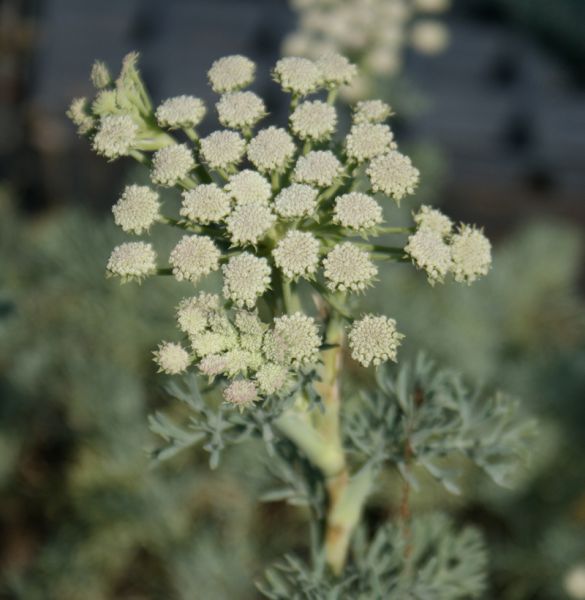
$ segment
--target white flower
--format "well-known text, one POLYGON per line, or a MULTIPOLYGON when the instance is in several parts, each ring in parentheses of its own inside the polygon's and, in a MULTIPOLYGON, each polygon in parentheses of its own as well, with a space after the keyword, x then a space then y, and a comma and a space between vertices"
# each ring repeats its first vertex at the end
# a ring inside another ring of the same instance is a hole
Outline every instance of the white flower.
POLYGON ((260 204, 252 203, 246 204, 238 205, 226 220, 227 230, 229 232, 231 239, 233 245, 242 245, 251 244, 255 245, 271 227, 275 223, 275 218, 270 207, 260 204))
POLYGON ((196 296, 182 299, 177 308, 177 319, 180 330, 190 335, 194 335, 200 333, 208 326, 210 315, 219 309, 219 297, 215 294, 210 294, 202 292, 196 296))
POLYGON ((274 78, 281 86, 283 90, 294 94, 303 96, 311 93, 317 90, 322 83, 322 75, 319 69, 315 63, 309 59, 296 57, 286 57, 279 60, 276 64, 273 73, 274 78))
POLYGON ((266 363, 260 367, 255 376, 256 382, 261 393, 268 396, 277 393, 287 386, 289 380, 288 369, 280 365, 273 363, 266 363))
POLYGON ((228 215, 231 209, 230 197, 219 187, 215 183, 209 184, 200 184, 196 188, 182 192, 182 203, 180 211, 181 216, 195 223, 206 225, 210 223, 216 223, 222 221, 226 215, 228 215))
POLYGON ((124 281, 136 280, 138 281, 156 272, 156 254, 151 244, 144 242, 131 242, 124 243, 114 248, 107 263, 106 269, 109 276, 118 276, 124 281))
POLYGON ((416 224, 419 229, 431 229, 442 236, 446 236, 451 233, 453 225, 452 221, 446 216, 438 210, 425 205, 422 205, 417 213, 413 214, 413 218, 416 224))
POLYGON ((346 228, 358 231, 367 230, 373 228, 381 223, 383 219, 381 206, 371 197, 363 193, 357 192, 352 192, 341 195, 336 199, 333 218, 334 222, 346 228))
POLYGON ((451 0, 415 0, 415 7, 417 11, 429 13, 439 13, 444 12, 450 8, 451 4, 451 0))
POLYGON ((234 381, 225 388, 223 394, 225 401, 238 407, 241 409, 249 407, 259 400, 258 391, 254 382, 249 380, 240 379, 234 381))
POLYGON ((412 164, 411 159, 397 151, 391 151, 386 154, 374 158, 367 169, 373 191, 377 192, 379 191, 393 198, 398 202, 406 195, 413 193, 418 184, 419 176, 419 171, 412 164))
POLYGON ((325 85, 329 87, 337 87, 344 84, 349 84, 357 74, 357 67, 349 61, 346 57, 336 53, 328 53, 317 60, 317 65, 322 75, 325 85))
POLYGON ((170 375, 176 375, 186 371, 191 361, 189 353, 178 343, 168 342, 163 342, 159 345, 157 350, 153 352, 154 358, 159 367, 159 372, 163 372, 170 375))
POLYGON ((90 78, 93 84, 97 89, 101 89, 107 87, 112 83, 112 79, 110 73, 106 64, 101 61, 95 61, 92 67, 91 71, 90 78))
POLYGON ((567 572, 563 580, 564 588, 569 597, 575 600, 585 600, 585 565, 581 564, 582 565, 576 565, 567 572))
POLYGON ((349 133, 346 138, 346 152, 348 157, 360 163, 385 153, 396 148, 393 134, 389 127, 384 124, 363 123, 361 124, 353 125, 349 133))
POLYGON ((257 352, 252 352, 239 348, 228 351, 224 356, 226 360, 226 367, 225 372, 229 377, 233 377, 239 374, 246 374, 250 371, 256 371, 261 365, 264 360, 261 354, 257 352))
POLYGON ((390 360, 397 361, 397 350, 404 336, 397 332, 395 320, 382 316, 368 315, 354 322, 349 333, 348 338, 352 358, 367 368, 372 363, 376 366, 382 362, 390 360))
POLYGON ((151 178, 154 183, 164 186, 171 187, 175 185, 181 180, 186 177, 195 166, 195 162, 191 150, 184 144, 174 144, 160 149, 153 155, 152 164, 151 178))
POLYGON ((82 98, 75 98, 72 102, 66 114, 77 127, 77 131, 79 135, 84 135, 88 133, 93 129, 95 122, 93 117, 88 114, 88 103, 87 98, 80 97, 82 98))
POLYGON ((275 209, 278 215, 286 219, 299 218, 309 216, 315 212, 317 205, 318 190, 308 185, 294 183, 288 187, 282 189, 275 199, 275 209))
POLYGON ((100 119, 99 127, 93 139, 93 148, 99 154, 113 160, 121 156, 126 156, 130 154, 137 139, 139 127, 129 115, 108 115, 100 119))
POLYGON ((318 360, 319 350, 321 343, 321 338, 318 333, 318 329, 314 319, 298 312, 292 315, 285 315, 274 320, 274 329, 266 336, 264 351, 270 361, 287 366, 297 367, 309 363, 313 363, 318 360))
POLYGON ((331 185, 337 177, 341 175, 343 171, 341 164, 335 155, 330 151, 312 151, 304 156, 299 157, 294 169, 293 176, 294 182, 304 183, 321 187, 327 187, 331 185))
POLYGON ((172 273, 178 281, 188 280, 196 284, 202 277, 219 268, 220 251, 209 237, 194 235, 185 235, 178 243, 172 251, 170 255, 169 262, 172 268, 172 273))
POLYGON ((213 378, 218 375, 226 373, 228 366, 228 362, 225 355, 217 354, 210 354, 206 356, 199 362, 198 367, 201 372, 211 378, 213 378))
POLYGON ((236 164, 242 159, 245 151, 245 141, 237 132, 225 130, 223 131, 216 131, 204 138, 200 139, 200 151, 203 158, 210 167, 214 169, 224 169, 236 164))
POLYGON ((239 332, 239 344, 242 349, 257 353, 261 350, 264 334, 268 326, 262 322, 256 313, 244 310, 240 310, 236 313, 235 324, 239 332))
POLYGON ((273 251, 273 255, 276 266, 282 270, 286 277, 293 279, 300 277, 310 277, 317 269, 319 262, 319 241, 310 233, 293 230, 288 232, 284 238, 279 241, 276 247, 273 251))
POLYGON ((353 115, 353 121, 355 124, 370 123, 380 123, 384 121, 393 114, 391 107, 386 103, 380 100, 366 100, 364 101, 359 101, 356 106, 353 115))
POLYGON ((238 204, 249 204, 254 203, 267 205, 272 193, 270 183, 261 175, 255 171, 251 170, 243 170, 238 173, 231 176, 224 189, 238 204))
POLYGON ((233 333, 227 332, 205 331, 190 337, 191 346, 193 350, 198 357, 205 357, 210 355, 217 354, 230 350, 237 346, 237 338, 233 333))
POLYGON ((158 124, 162 127, 173 129, 195 127, 202 121, 206 113, 206 108, 204 102, 200 99, 193 96, 182 95, 176 97, 170 98, 162 102, 157 109, 155 114, 158 124))
POLYGON ((411 33, 411 44, 418 52, 429 55, 435 55, 444 51, 449 43, 449 31, 443 24, 432 20, 421 20, 414 24, 411 33))
POLYGON ((247 86, 253 81, 256 67, 254 63, 249 59, 240 55, 232 55, 216 60, 208 72, 208 76, 212 89, 217 93, 222 93, 229 92, 243 88, 247 86))
POLYGON ((324 273, 329 288, 334 291, 338 290, 343 292, 348 291, 363 291, 367 286, 371 284, 378 272, 377 268, 372 262, 368 254, 355 245, 349 242, 345 242, 337 246, 331 250, 323 261, 324 273))
POLYGON ((456 281, 470 283, 487 274, 491 265, 491 244, 480 229, 466 225, 461 225, 457 233, 452 237, 451 244, 452 270, 456 281))
POLYGON ((247 306, 253 308, 258 296, 262 295, 269 287, 271 269, 265 257, 257 257, 247 252, 245 252, 237 256, 231 257, 226 265, 222 267, 224 278, 223 294, 227 299, 231 300, 239 307, 247 306))
POLYGON ((115 223, 122 228, 125 232, 139 234, 149 230, 152 225, 159 217, 160 202, 158 193, 146 186, 131 185, 126 187, 120 198, 112 208, 115 223))
POLYGON ((284 129, 272 126, 258 132, 256 136, 250 142, 248 146, 247 153, 248 158, 260 172, 282 171, 287 165, 295 153, 296 148, 290 134, 284 129))
POLYGON ((315 141, 323 141, 329 139, 335 131, 337 123, 337 115, 334 107, 324 102, 316 100, 317 101, 306 101, 298 105, 290 117, 291 129, 300 139, 307 139, 315 141))
POLYGON ((263 100, 253 92, 248 91, 228 93, 222 96, 216 106, 218 113, 219 122, 226 127, 238 129, 242 129, 254 126, 260 120, 266 115, 266 108, 263 100))
POLYGON ((407 244, 404 249, 406 253, 410 256, 417 267, 425 270, 427 274, 429 282, 432 286, 435 282, 442 282, 445 276, 450 270, 452 265, 451 254, 451 250, 444 240, 443 235, 432 229, 428 228, 420 228, 413 234, 409 236, 407 244))

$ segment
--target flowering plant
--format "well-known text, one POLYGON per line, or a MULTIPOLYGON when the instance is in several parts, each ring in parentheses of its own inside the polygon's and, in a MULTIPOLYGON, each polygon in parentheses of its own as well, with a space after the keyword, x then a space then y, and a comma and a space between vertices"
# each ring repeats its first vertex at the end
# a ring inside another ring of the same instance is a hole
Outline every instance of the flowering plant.
MULTIPOLYGON (((407 562, 429 559, 425 553, 443 543, 436 528, 408 527, 409 535, 400 543, 391 528, 373 539, 369 548, 375 568, 355 555, 352 565, 347 564, 351 543, 358 543, 361 513, 382 468, 396 464, 404 478, 405 507, 410 485, 417 485, 413 465, 418 464, 454 492, 457 478, 443 463, 451 454, 463 454, 503 483, 519 453, 522 424, 516 421, 515 403, 501 396, 486 399, 472 394, 456 375, 442 371, 422 358, 396 372, 383 363, 394 362, 403 336, 394 320, 387 315, 359 314, 354 298, 376 282, 380 261, 411 263, 425 273, 432 286, 449 278, 469 284, 488 272, 491 262, 490 243, 479 228, 455 223, 437 210, 424 205, 414 214, 411 227, 385 225, 384 213, 416 190, 420 172, 400 150, 387 121, 393 112, 379 99, 357 102, 345 137, 337 129, 342 117, 334 105, 339 90, 357 75, 357 68, 341 55, 328 54, 316 61, 291 56, 277 61, 272 77, 290 97, 288 127, 270 125, 257 130, 257 124, 268 116, 264 101, 247 87, 254 81, 255 64, 239 54, 218 59, 207 72, 212 89, 220 96, 215 108, 222 128, 202 138, 197 130, 207 111, 202 99, 182 95, 153 106, 136 67, 137 54, 129 54, 114 81, 104 64, 96 62, 91 76, 98 93, 93 101, 75 99, 68 113, 82 135, 89 138, 95 151, 110 160, 129 155, 148 167, 152 185, 128 185, 112 209, 115 221, 125 232, 142 236, 158 225, 175 228, 180 234, 167 260, 161 262, 152 242, 134 240, 115 247, 107 263, 107 274, 131 282, 162 274, 192 287, 214 272, 222 275, 221 294, 203 290, 185 297, 177 308, 178 340, 162 342, 153 354, 161 372, 184 378, 169 388, 171 394, 189 405, 193 417, 184 429, 162 414, 152 416, 151 428, 167 442, 154 453, 159 460, 201 441, 215 467, 225 446, 251 436, 263 439, 271 456, 270 467, 286 485, 267 497, 305 504, 311 509, 311 567, 292 558, 269 574, 262 588, 268 597, 322 598, 328 591, 373 597, 377 588, 399 596, 414 585, 407 562), (342 398, 345 347, 361 367, 377 366, 377 390, 356 398, 342 398), (159 188, 172 188, 180 198, 175 209, 163 214, 159 188), (396 579, 387 561, 394 551, 402 554, 406 580, 396 579), (372 239, 389 233, 403 240, 393 247, 372 239), (393 551, 374 558, 387 543, 393 551)), ((442 573, 453 598, 476 594, 482 585, 483 549, 473 533, 454 534, 446 520, 437 525, 453 543, 442 573), (466 553, 473 576, 465 584, 457 570, 466 553)), ((406 508, 402 520, 411 521, 406 508)))

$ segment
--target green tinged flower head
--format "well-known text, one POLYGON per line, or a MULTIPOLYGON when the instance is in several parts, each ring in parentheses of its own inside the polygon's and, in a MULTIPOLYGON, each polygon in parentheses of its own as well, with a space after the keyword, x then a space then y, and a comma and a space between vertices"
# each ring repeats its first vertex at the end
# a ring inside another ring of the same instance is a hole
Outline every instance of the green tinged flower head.
MULTIPOLYGON (((131 155, 149 167, 152 183, 176 190, 165 196, 169 217, 164 214, 158 191, 143 185, 128 185, 112 209, 115 221, 126 234, 147 235, 155 223, 180 229, 166 264, 158 266, 154 245, 143 241, 123 243, 114 249, 107 263, 107 275, 138 281, 155 274, 172 274, 181 285, 199 286, 206 276, 215 272, 221 279, 221 295, 198 292, 183 299, 176 309, 177 326, 191 346, 189 350, 173 342, 164 342, 154 354, 161 370, 172 375, 192 368, 223 386, 226 402, 240 408, 249 407, 265 397, 289 394, 319 361, 323 343, 319 330, 325 324, 299 310, 298 289, 310 289, 325 301, 316 303, 351 318, 345 295, 364 292, 378 277, 377 260, 406 261, 425 271, 430 283, 443 281, 449 274, 457 281, 470 283, 488 272, 491 262, 491 247, 481 230, 463 224, 455 229, 451 220, 436 209, 424 205, 413 214, 413 228, 389 227, 387 232, 404 234, 399 246, 390 248, 369 239, 383 232, 383 208, 416 192, 420 174, 409 158, 400 152, 392 129, 384 122, 393 114, 389 105, 377 99, 358 102, 347 127, 339 118, 334 103, 338 90, 359 78, 355 64, 330 50, 315 60, 291 57, 279 59, 272 73, 282 90, 292 95, 288 122, 257 128, 258 121, 267 117, 266 102, 254 92, 244 89, 254 80, 256 65, 243 55, 233 55, 214 61, 207 75, 212 88, 220 96, 215 104, 221 128, 201 138, 196 130, 207 113, 202 99, 187 95, 170 98, 153 107, 138 72, 136 54, 128 55, 119 78, 113 81, 103 65, 94 68, 95 100, 75 99, 68 113, 82 135, 88 136, 95 150, 109 159, 131 155), (174 135, 180 129, 181 143, 174 135)), ((348 336, 352 356, 365 366, 395 359, 401 337, 392 318, 370 315, 354 322, 348 336)))

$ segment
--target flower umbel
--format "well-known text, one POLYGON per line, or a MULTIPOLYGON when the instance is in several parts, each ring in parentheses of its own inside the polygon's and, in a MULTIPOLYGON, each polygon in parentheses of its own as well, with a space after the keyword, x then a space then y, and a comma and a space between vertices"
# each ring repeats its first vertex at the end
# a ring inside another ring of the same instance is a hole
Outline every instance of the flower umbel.
MULTIPOLYGON (((451 220, 436 209, 424 205, 414 213, 412 227, 383 226, 384 208, 390 198, 397 202, 416 191, 420 174, 409 158, 398 151, 395 136, 385 121, 393 114, 389 105, 380 100, 363 100, 353 108, 351 123, 343 131, 334 102, 342 86, 359 81, 356 65, 330 49, 314 60, 289 56, 278 61, 272 76, 290 96, 288 127, 274 123, 255 131, 259 121, 267 116, 266 104, 258 94, 243 89, 254 80, 256 65, 244 56, 234 55, 215 60, 208 73, 211 88, 220 95, 215 106, 221 128, 201 138, 196 129, 208 113, 202 100, 189 94, 166 99, 153 109, 136 67, 137 54, 127 57, 119 79, 112 78, 102 63, 95 67, 96 99, 76 99, 68 111, 80 134, 89 137, 96 151, 110 159, 130 155, 149 167, 152 183, 179 191, 164 198, 172 213, 165 215, 157 190, 137 184, 127 186, 112 209, 116 224, 129 234, 148 235, 154 223, 179 230, 167 266, 158 267, 154 244, 142 241, 123 243, 114 249, 107 263, 107 274, 128 281, 161 274, 199 286, 204 277, 216 271, 221 280, 222 295, 200 292, 181 301, 176 309, 177 326, 190 344, 189 350, 174 342, 164 342, 155 353, 160 369, 170 374, 193 370, 207 376, 213 386, 228 380, 223 394, 229 404, 249 409, 268 398, 285 397, 311 369, 318 369, 328 350, 319 333, 321 326, 353 318, 347 294, 365 291, 378 277, 377 260, 411 262, 435 284, 451 273, 456 281, 470 283, 489 271, 491 259, 490 243, 479 229, 462 224, 455 230, 451 220), (385 232, 404 237, 392 248, 369 240, 385 232), (316 301, 318 319, 301 311, 310 307, 310 298, 316 301), (177 129, 183 140, 174 139, 177 129)), ((394 359, 402 336, 389 317, 369 315, 353 323, 348 339, 352 355, 365 366, 394 359)), ((342 335, 333 346, 344 344, 342 335)))

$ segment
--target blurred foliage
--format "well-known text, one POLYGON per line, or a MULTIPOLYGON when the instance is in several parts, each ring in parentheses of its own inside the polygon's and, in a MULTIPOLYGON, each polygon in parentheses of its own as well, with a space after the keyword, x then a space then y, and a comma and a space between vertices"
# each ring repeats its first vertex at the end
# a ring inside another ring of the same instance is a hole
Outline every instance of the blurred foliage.
MULTIPOLYGON (((307 577, 302 507, 283 510, 284 502, 256 505, 271 480, 262 466, 262 447, 238 446, 225 452, 221 473, 208 473, 207 453, 183 452, 163 468, 148 470, 147 448, 153 445, 145 416, 154 409, 171 407, 159 392, 148 353, 172 326, 163 307, 181 297, 184 287, 147 281, 142 290, 103 279, 103 264, 119 235, 108 222, 69 208, 32 221, 17 216, 5 194, 0 197, 0 389, 2 397, 0 429, 1 595, 13 599, 106 600, 117 598, 174 599, 255 598, 257 593, 243 584, 261 573, 268 558, 291 547, 300 554, 277 569, 277 579, 307 577)), ((402 358, 414 357, 416 348, 425 347, 431 356, 520 397, 541 417, 540 436, 531 453, 531 465, 514 480, 514 489, 502 491, 464 464, 463 497, 454 499, 421 470, 411 497, 415 514, 442 507, 461 520, 473 522, 487 536, 491 559, 487 598, 547 600, 566 597, 561 584, 567 571, 585 558, 585 488, 581 466, 585 458, 585 333, 584 304, 577 291, 583 251, 580 232, 567 225, 534 222, 510 237, 497 250, 492 275, 472 288, 444 285, 427 294, 425 276, 399 268, 381 282, 377 295, 366 296, 364 309, 380 308, 394 316, 408 335, 402 358)), ((400 508, 398 474, 384 473, 382 486, 366 515, 369 528, 388 533, 379 525, 400 508)), ((283 500, 302 498, 306 491, 288 489, 283 500)), ((291 474, 275 473, 290 488, 291 474)), ((365 546, 356 556, 368 556, 374 546, 365 546)), ((435 529, 427 526, 423 533, 429 537, 435 529)), ((355 372, 366 386, 362 369, 355 372)))
POLYGON ((159 394, 149 351, 172 325, 166 319, 170 287, 148 282, 145 290, 114 284, 103 277, 103 263, 119 235, 111 224, 78 211, 63 211, 32 222, 17 217, 4 193, 0 198, 0 392, 2 397, 0 435, 0 505, 2 597, 32 600, 100 600, 114 598, 252 598, 256 592, 245 586, 258 554, 249 532, 255 528, 257 487, 262 484, 261 478, 235 479, 235 475, 254 460, 254 449, 232 455, 222 475, 209 476, 206 462, 177 465, 179 473, 148 469, 147 446, 151 444, 145 417, 159 394))

